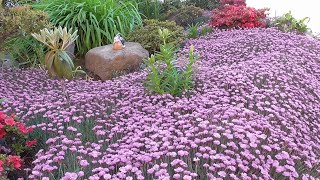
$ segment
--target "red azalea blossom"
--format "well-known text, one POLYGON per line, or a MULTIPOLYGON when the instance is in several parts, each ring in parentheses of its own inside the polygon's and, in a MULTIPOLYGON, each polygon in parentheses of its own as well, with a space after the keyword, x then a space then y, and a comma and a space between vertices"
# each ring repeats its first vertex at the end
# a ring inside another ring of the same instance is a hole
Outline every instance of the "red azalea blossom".
POLYGON ((6 114, 5 114, 2 112, 0 112, 0 123, 2 121, 7 117, 6 114))
POLYGON ((7 134, 5 130, 0 128, 0 139, 1 139, 7 134))
POLYGON ((3 161, 0 160, 0 172, 4 170, 3 167, 3 163, 4 165, 3 161))
POLYGON ((31 147, 35 145, 37 142, 35 138, 34 140, 30 141, 26 141, 26 145, 27 147, 31 147))
POLYGON ((5 120, 5 124, 11 126, 15 125, 15 122, 13 118, 11 117, 7 117, 5 120))
POLYGON ((30 128, 27 128, 28 133, 29 133, 33 132, 33 128, 32 127, 28 127, 30 128))
MULTIPOLYGON (((16 143, 21 143, 25 141, 27 137, 26 135, 34 129, 26 127, 24 123, 18 122, 15 121, 14 117, 15 115, 8 116, 2 112, 0 112, 0 140, 5 141, 3 142, 8 143, 8 147, 5 148, 9 150, 3 154, 2 150, 0 154, 2 158, 1 157, 0 164, 0 180, 3 175, 9 171, 10 171, 21 168, 23 163, 23 159, 15 154, 15 151, 12 151, 13 145, 11 148, 11 143, 6 142, 7 138, 6 139, 7 131, 13 129, 12 134, 10 132, 10 138, 16 141, 18 142, 16 143), (19 138, 21 138, 21 142, 20 140, 19 138), (23 134, 23 136, 20 135, 23 134)), ((26 145, 25 146, 30 148, 34 146, 37 142, 36 139, 30 141, 26 141, 26 145)))
POLYGON ((22 134, 26 134, 32 131, 32 130, 29 129, 31 128, 26 128, 26 126, 22 123, 17 123, 16 126, 18 129, 22 134))
POLYGON ((259 10, 241 5, 240 6, 232 5, 227 4, 223 6, 212 11, 212 19, 210 23, 209 24, 214 27, 219 28, 227 29, 238 28, 249 28, 262 27, 266 27, 266 25, 263 21, 266 17, 265 13, 268 9, 259 9, 259 10))
POLYGON ((14 156, 10 155, 7 160, 7 164, 10 165, 12 164, 15 169, 20 169, 20 168, 22 164, 22 159, 18 156, 14 156))

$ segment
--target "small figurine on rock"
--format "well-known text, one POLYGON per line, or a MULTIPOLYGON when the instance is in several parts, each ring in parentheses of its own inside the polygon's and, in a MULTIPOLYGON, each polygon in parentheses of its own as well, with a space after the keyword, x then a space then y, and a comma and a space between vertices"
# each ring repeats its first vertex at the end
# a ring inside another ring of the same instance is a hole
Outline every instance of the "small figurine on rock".
POLYGON ((126 42, 124 38, 122 37, 120 33, 118 33, 114 38, 113 46, 113 50, 120 50, 124 48, 125 47, 124 43, 126 42))

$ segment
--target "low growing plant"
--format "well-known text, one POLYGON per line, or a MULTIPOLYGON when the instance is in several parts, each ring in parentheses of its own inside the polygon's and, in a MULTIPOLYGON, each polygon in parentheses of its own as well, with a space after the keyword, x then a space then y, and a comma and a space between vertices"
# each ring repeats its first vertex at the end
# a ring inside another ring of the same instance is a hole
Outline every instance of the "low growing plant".
POLYGON ((290 13, 292 12, 290 10, 289 12, 278 18, 272 23, 273 26, 278 27, 281 31, 286 32, 296 32, 305 33, 309 30, 311 30, 307 27, 307 23, 311 20, 310 19, 309 17, 302 18, 304 19, 299 20, 293 17, 294 16, 290 13))
POLYGON ((174 44, 172 45, 178 46, 184 40, 185 36, 184 30, 183 27, 176 25, 176 23, 172 21, 161 21, 153 19, 151 20, 144 20, 144 25, 138 28, 137 28, 127 36, 127 40, 129 41, 138 42, 145 48, 150 52, 152 53, 160 50, 160 46, 162 42, 162 41, 158 34, 158 30, 159 28, 163 29, 164 28, 169 30, 170 32, 170 38, 169 36, 167 40, 166 38, 167 43, 174 44))
POLYGON ((168 29, 162 29, 164 30, 159 29, 159 33, 160 37, 163 42, 160 48, 160 52, 153 55, 146 61, 147 67, 150 71, 147 77, 146 86, 147 89, 158 94, 170 94, 173 96, 181 96, 184 92, 193 88, 193 65, 195 61, 195 56, 193 52, 194 48, 192 45, 189 52, 189 61, 184 69, 179 69, 176 65, 175 52, 176 54, 176 47, 168 42, 167 44, 167 39, 169 38, 170 34, 168 29))
POLYGON ((198 22, 197 24, 193 24, 189 25, 188 32, 188 33, 187 37, 190 38, 197 38, 199 35, 198 29, 200 26, 200 25, 198 22))
POLYGON ((39 41, 48 47, 49 49, 45 56, 45 64, 50 76, 57 76, 61 78, 65 78, 69 79, 73 77, 73 73, 74 65, 72 60, 70 56, 67 51, 67 48, 78 38, 77 31, 72 32, 72 28, 68 30, 60 26, 60 27, 49 30, 47 28, 40 30, 40 34, 33 33, 32 36, 39 41))
POLYGON ((211 27, 207 25, 202 25, 204 26, 200 26, 200 32, 201 36, 204 36, 212 32, 213 32, 213 31, 212 27, 211 27))
POLYGON ((212 27, 211 27, 207 25, 202 25, 202 27, 200 23, 195 23, 197 24, 193 24, 189 25, 189 27, 187 31, 188 31, 188 35, 186 36, 189 38, 193 38, 191 39, 197 38, 201 36, 207 35, 209 33, 213 31, 212 27))
POLYGON ((205 37, 188 41, 186 47, 179 51, 179 57, 188 57, 190 42, 196 46, 194 52, 202 58, 196 62, 197 72, 194 76, 195 87, 190 97, 173 97, 169 94, 149 96, 145 93, 146 88, 142 83, 146 78, 146 71, 140 71, 111 81, 101 82, 73 81, 59 81, 50 79, 38 69, 30 69, 13 71, 4 69, 0 74, 0 98, 4 97, 15 100, 2 105, 5 112, 18 111, 24 121, 30 119, 42 132, 38 132, 42 137, 48 134, 52 137, 45 141, 47 147, 39 151, 34 159, 28 179, 143 179, 193 179, 197 180, 214 179, 315 179, 319 178, 320 140, 320 100, 318 96, 320 75, 319 70, 320 43, 310 38, 284 33, 272 28, 266 29, 257 28, 235 31, 218 31, 205 37), (47 121, 33 122, 38 115, 44 115, 47 121))

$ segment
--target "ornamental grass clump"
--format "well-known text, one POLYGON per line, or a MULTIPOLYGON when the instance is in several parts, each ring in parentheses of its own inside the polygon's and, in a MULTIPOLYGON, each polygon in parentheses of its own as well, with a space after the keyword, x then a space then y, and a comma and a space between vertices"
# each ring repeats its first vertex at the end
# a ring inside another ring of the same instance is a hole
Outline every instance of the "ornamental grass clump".
POLYGON ((177 66, 177 60, 175 59, 175 55, 177 48, 172 44, 166 42, 169 37, 170 33, 168 29, 162 29, 164 30, 159 29, 159 35, 163 43, 160 48, 160 52, 153 55, 146 61, 147 67, 150 71, 147 77, 146 84, 146 88, 150 91, 161 95, 164 94, 170 94, 174 96, 181 96, 185 92, 191 90, 193 87, 193 65, 195 61, 195 56, 193 52, 194 48, 192 45, 189 51, 189 62, 185 65, 185 69, 179 68, 177 66))
POLYGON ((48 79, 47 75, 38 70, 3 70, 0 74, 0 98, 9 98, 2 105, 1 110, 8 114, 14 112, 26 123, 38 122, 33 128, 51 135, 46 142, 47 147, 37 153, 28 179, 34 180, 43 179, 176 179, 284 179, 318 179, 320 172, 320 96, 320 44, 318 40, 290 33, 285 33, 271 29, 250 29, 234 31, 216 31, 207 36, 189 41, 177 56, 179 61, 187 60, 191 43, 195 47, 194 52, 201 57, 196 63, 197 70, 194 76, 196 87, 191 96, 174 97, 170 94, 160 95, 152 95, 145 93, 144 81, 148 73, 144 71, 132 73, 107 82, 78 80, 56 80, 48 79), (38 121, 40 115, 46 120, 38 121))

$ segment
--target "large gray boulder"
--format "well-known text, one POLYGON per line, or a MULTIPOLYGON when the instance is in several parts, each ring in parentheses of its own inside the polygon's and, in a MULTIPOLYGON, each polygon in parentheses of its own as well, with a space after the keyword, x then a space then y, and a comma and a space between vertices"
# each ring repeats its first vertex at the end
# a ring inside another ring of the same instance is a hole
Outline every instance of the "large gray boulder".
POLYGON ((131 42, 125 42, 125 48, 121 50, 113 50, 113 46, 112 44, 95 48, 90 50, 85 57, 85 67, 90 71, 94 73, 99 76, 103 80, 107 80, 111 79, 113 74, 116 73, 131 72, 138 69, 143 60, 149 57, 148 51, 143 48, 139 43, 131 42))

